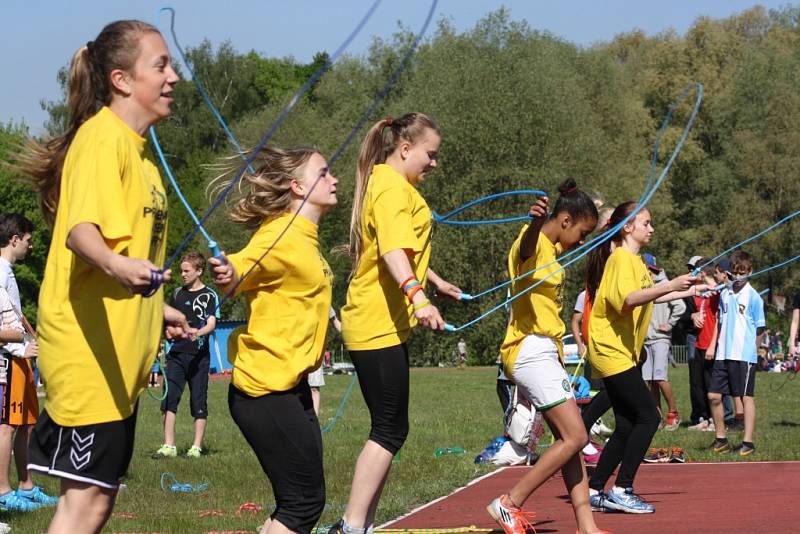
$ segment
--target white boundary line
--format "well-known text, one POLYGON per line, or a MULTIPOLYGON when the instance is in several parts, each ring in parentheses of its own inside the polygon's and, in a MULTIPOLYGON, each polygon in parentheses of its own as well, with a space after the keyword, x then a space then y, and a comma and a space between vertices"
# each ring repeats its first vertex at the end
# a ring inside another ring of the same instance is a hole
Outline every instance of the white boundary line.
MULTIPOLYGON (((385 528, 389 528, 394 524, 410 516, 460 492, 490 477, 509 469, 516 470, 529 468, 531 466, 504 466, 470 481, 465 486, 457 488, 448 494, 421 505, 404 514, 381 525, 375 527, 376 530, 385 528)), ((773 464, 778 465, 793 464, 800 465, 800 461, 745 461, 741 462, 697 462, 654 464, 643 463, 641 467, 648 466, 654 467, 675 466, 679 466, 684 469, 688 466, 735 466, 758 465, 769 465, 773 464)))
MULTIPOLYGON (((464 490, 475 484, 480 482, 509 468, 509 466, 504 466, 492 471, 472 480, 465 485, 454 490, 448 494, 421 505, 406 513, 381 525, 375 527, 376 530, 384 528, 389 528, 392 524, 396 523, 409 516, 418 512, 439 502, 464 490)), ((527 466, 519 466, 522 467, 529 467, 527 466)))

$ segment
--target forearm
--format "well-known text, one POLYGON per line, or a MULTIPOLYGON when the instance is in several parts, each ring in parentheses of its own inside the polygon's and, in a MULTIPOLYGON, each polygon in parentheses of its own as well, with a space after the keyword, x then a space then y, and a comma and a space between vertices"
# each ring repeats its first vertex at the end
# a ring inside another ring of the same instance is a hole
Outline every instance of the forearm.
POLYGON ((800 310, 794 309, 792 313, 792 319, 790 327, 789 337, 788 342, 790 346, 793 346, 797 337, 798 329, 798 325, 800 322, 800 310))
POLYGON ((94 224, 88 223, 79 223, 71 229, 67 237, 66 247, 87 263, 109 275, 112 275, 111 269, 111 265, 116 255, 108 246, 98 228, 94 224))
MULTIPOLYGON (((426 273, 427 281, 435 287, 441 286, 444 281, 441 277, 430 268, 429 267, 426 273)), ((398 283, 402 282, 405 278, 402 280, 398 281, 398 283)))
POLYGON ((528 228, 523 235, 521 241, 520 240, 519 259, 520 263, 524 262, 535 254, 538 241, 538 237, 544 222, 544 216, 533 220, 528 228))
POLYGON ((670 291, 660 296, 655 299, 655 303, 664 303, 692 296, 696 296, 696 288, 692 287, 688 289, 683 291, 670 291))
POLYGON ((627 295, 624 302, 623 311, 628 311, 635 307, 643 305, 653 301, 660 302, 665 302, 672 299, 663 300, 659 300, 663 297, 671 293, 670 288, 663 284, 648 288, 634 291, 627 295))
POLYGON ((205 336, 211 334, 215 330, 216 326, 216 316, 208 316, 206 319, 206 323, 203 327, 198 329, 197 336, 205 336))
MULTIPOLYGON (((400 284, 411 277, 415 277, 410 261, 404 249, 397 249, 385 253, 381 258, 388 269, 392 277, 396 282, 399 288, 400 284)), ((414 297, 414 302, 420 302, 426 299, 423 291, 417 291, 414 297)))
POLYGON ((24 340, 24 335, 22 331, 11 329, 0 329, 0 343, 22 343, 24 340))
POLYGON ((570 323, 571 331, 577 343, 582 341, 580 322, 581 318, 580 314, 574 313, 570 323))

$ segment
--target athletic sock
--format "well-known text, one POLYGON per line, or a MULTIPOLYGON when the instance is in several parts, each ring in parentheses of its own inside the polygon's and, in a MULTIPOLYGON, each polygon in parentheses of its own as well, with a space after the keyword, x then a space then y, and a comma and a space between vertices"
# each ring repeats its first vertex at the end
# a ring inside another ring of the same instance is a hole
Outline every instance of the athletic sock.
POLYGON ((592 488, 589 488, 589 495, 592 496, 596 495, 600 493, 599 491, 592 488))
POLYGON ((342 519, 342 527, 341 529, 344 534, 366 534, 367 529, 363 528, 356 528, 349 525, 343 517, 342 519))
POLYGON ((625 493, 625 489, 615 485, 616 486, 613 486, 611 491, 617 494, 621 494, 625 493))
POLYGON ((750 448, 754 448, 754 444, 755 443, 751 442, 742 441, 742 445, 746 446, 750 448))
POLYGON ((583 454, 596 454, 599 450, 590 442, 582 450, 583 454))

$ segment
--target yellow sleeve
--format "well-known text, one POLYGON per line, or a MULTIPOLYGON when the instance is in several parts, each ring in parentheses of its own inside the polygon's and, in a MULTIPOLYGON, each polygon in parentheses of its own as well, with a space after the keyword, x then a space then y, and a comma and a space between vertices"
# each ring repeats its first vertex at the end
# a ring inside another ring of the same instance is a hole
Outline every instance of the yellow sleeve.
POLYGON ((286 253, 281 244, 288 237, 284 235, 280 242, 264 257, 265 252, 272 246, 277 236, 275 232, 263 229, 258 229, 244 249, 227 257, 239 278, 244 278, 236 290, 235 294, 251 290, 269 287, 277 281, 283 271, 281 267, 286 253))
POLYGON ((413 229, 412 214, 412 200, 409 192, 400 187, 393 187, 380 192, 374 201, 373 210, 375 221, 375 229, 379 256, 382 256, 388 252, 399 249, 411 250, 415 252, 420 252, 422 248, 417 239, 413 229))
POLYGON ((68 204, 67 233, 79 223, 90 223, 96 225, 111 249, 118 254, 124 249, 132 236, 127 214, 127 204, 122 185, 123 164, 116 146, 109 142, 102 142, 90 146, 87 142, 75 147, 79 151, 72 157, 72 163, 67 175, 63 177, 67 191, 68 204))
POLYGON ((636 275, 636 270, 631 258, 624 257, 620 255, 613 255, 609 259, 604 275, 609 277, 607 288, 608 293, 606 297, 609 305, 615 309, 619 314, 623 313, 625 299, 632 293, 641 289, 640 283, 636 275))

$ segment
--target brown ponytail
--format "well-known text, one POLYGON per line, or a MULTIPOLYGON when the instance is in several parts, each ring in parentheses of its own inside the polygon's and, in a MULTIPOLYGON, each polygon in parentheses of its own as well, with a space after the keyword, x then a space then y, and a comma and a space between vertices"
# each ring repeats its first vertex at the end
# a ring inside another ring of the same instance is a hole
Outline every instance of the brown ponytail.
POLYGON ((350 237, 348 252, 353 261, 353 272, 355 272, 362 253, 363 240, 362 231, 363 204, 366 193, 369 178, 375 165, 385 162, 388 156, 396 150, 403 140, 413 144, 423 137, 428 128, 440 135, 439 127, 431 118, 421 113, 412 112, 397 118, 388 117, 378 122, 371 127, 361 145, 358 158, 353 207, 351 218, 350 237))
POLYGON ((132 71, 139 54, 139 39, 145 33, 158 33, 158 29, 147 23, 134 20, 115 21, 104 27, 96 39, 77 50, 71 61, 68 86, 68 101, 69 121, 67 131, 41 144, 29 136, 24 142, 21 153, 13 165, 40 193, 40 202, 46 222, 52 226, 54 222, 60 194, 61 175, 66 154, 80 126, 97 112, 100 107, 111 102, 112 92, 109 74, 114 70, 132 71))
MULTIPOLYGON (((600 284, 606 263, 611 253, 611 248, 612 242, 619 244, 622 239, 622 229, 619 229, 612 237, 590 252, 587 259, 586 282, 586 288, 590 300, 594 303, 596 292, 600 284)), ((626 201, 616 207, 602 229, 603 234, 611 230, 610 229, 617 225, 635 210, 638 204, 632 201, 626 201)))

